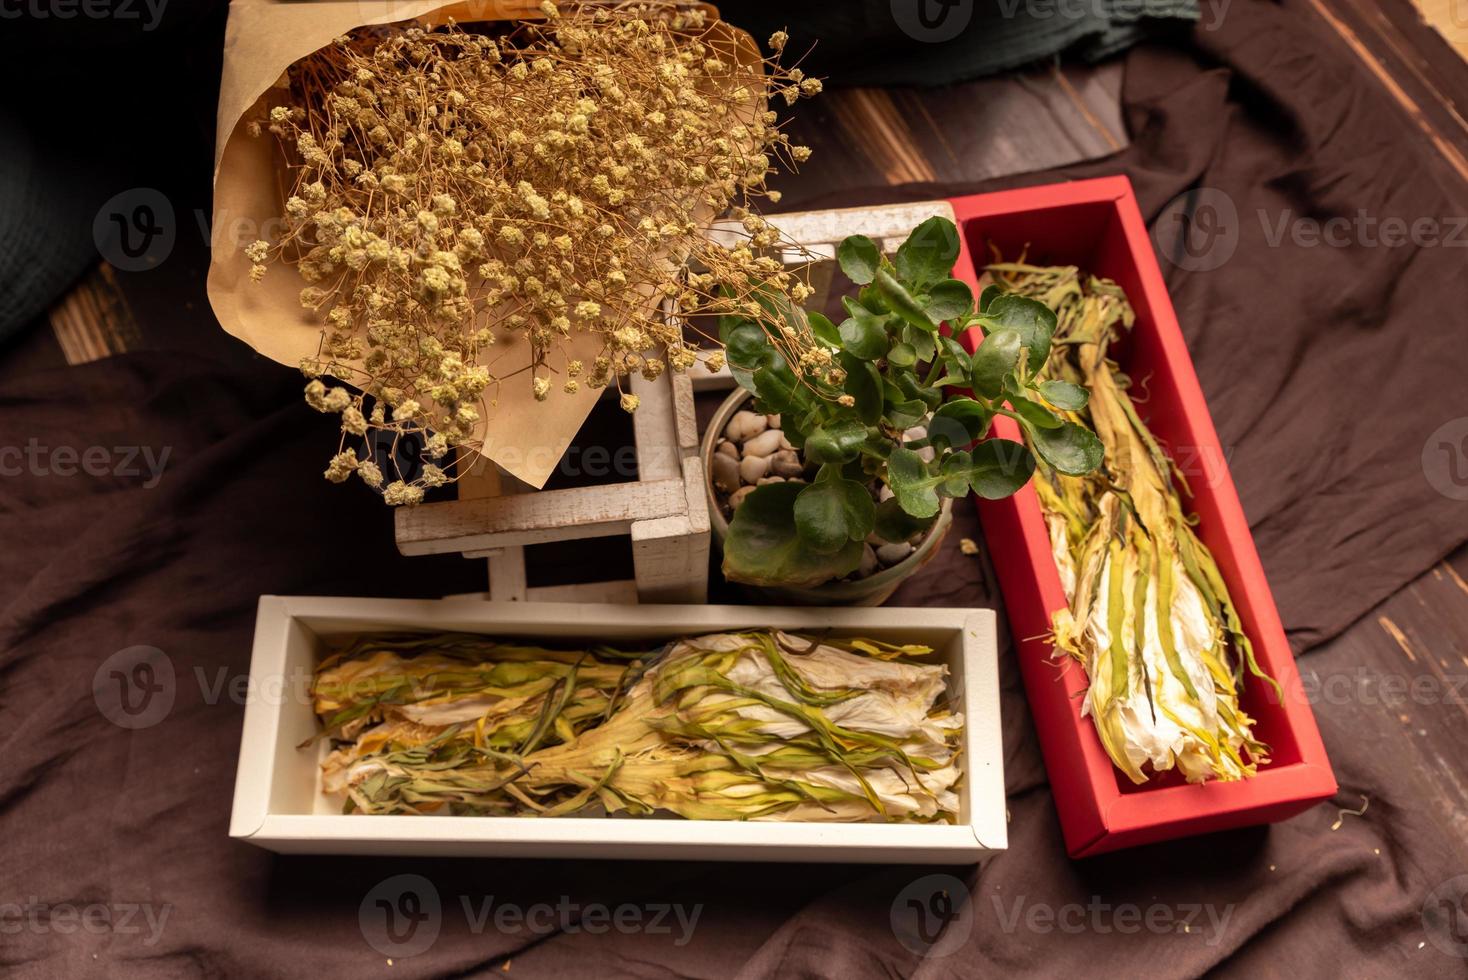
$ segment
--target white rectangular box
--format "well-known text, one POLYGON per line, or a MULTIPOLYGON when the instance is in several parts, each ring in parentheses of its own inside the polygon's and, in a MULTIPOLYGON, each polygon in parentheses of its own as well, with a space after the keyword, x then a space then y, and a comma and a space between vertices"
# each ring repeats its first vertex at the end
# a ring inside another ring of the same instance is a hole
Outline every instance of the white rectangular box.
POLYGON ((903 863, 972 863, 1007 844, 994 612, 987 610, 912 608, 839 609, 737 606, 618 605, 262 596, 259 604, 242 741, 229 835, 281 853, 886 862, 903 863), (457 631, 558 642, 576 639, 627 645, 753 627, 926 644, 936 649, 929 661, 949 666, 948 685, 965 720, 959 823, 951 825, 690 820, 675 818, 342 815, 320 789, 320 763, 328 746, 297 747, 319 731, 308 692, 313 668, 330 641, 359 633, 389 631, 457 631))

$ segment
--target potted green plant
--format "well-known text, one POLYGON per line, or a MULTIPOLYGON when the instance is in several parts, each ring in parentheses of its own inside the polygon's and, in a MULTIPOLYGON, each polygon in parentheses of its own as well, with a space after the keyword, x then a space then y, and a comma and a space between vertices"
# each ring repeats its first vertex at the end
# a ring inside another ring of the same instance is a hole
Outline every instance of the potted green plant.
POLYGON ((822 314, 786 304, 775 312, 819 342, 803 358, 830 359, 832 371, 791 364, 753 319, 725 316, 719 326, 731 371, 740 386, 710 424, 703 448, 715 532, 723 544, 723 572, 729 580, 769 590, 784 601, 843 604, 878 604, 927 559, 946 530, 951 499, 975 493, 993 499, 1010 496, 1030 479, 1037 455, 1059 472, 1080 476, 1101 463, 1102 443, 1073 416, 1088 401, 1085 389, 1067 382, 1041 379, 1057 317, 1042 303, 990 286, 976 301, 968 285, 949 276, 960 249, 954 223, 936 216, 917 227, 890 260, 864 235, 843 240, 836 254, 843 272, 860 289, 842 300, 847 317, 838 325, 822 314), (988 438, 991 422, 1001 414, 1020 424, 1025 442, 988 438), (975 325, 985 333, 972 356, 954 338, 975 325))

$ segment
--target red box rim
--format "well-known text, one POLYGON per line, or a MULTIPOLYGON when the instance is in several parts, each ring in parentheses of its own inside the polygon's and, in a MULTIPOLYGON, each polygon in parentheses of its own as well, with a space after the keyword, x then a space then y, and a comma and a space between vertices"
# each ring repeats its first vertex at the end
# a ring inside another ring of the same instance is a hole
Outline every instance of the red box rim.
MULTIPOLYGON (((1072 708, 1070 730, 1040 729, 1039 734, 1070 854, 1079 857, 1155 841, 1285 818, 1335 794, 1337 786, 1310 706, 1302 696, 1299 674, 1231 477, 1225 463, 1211 482, 1215 506, 1237 572, 1227 581, 1238 605, 1250 609, 1246 621, 1259 663, 1287 692, 1278 706, 1298 748, 1300 762, 1267 765, 1252 779, 1232 783, 1182 784, 1125 793, 1118 787, 1114 768, 1090 722, 1072 708)), ((949 199, 960 225, 961 254, 954 274, 977 291, 978 269, 969 251, 967 230, 974 220, 1085 204, 1112 203, 1166 364, 1178 389, 1195 447, 1224 456, 1128 177, 1116 176, 949 199)), ((1007 502, 1017 519, 1019 534, 1049 614, 1066 605, 1036 492, 1028 485, 1007 502)), ((1041 639, 1015 637, 1029 697, 1070 705, 1086 690, 1085 672, 1076 667, 1060 670, 1048 661, 1050 646, 1041 639), (1042 669, 1054 683, 1040 683, 1042 669)), ((1020 438, 1012 420, 999 418, 994 429, 997 437, 1020 438)), ((971 352, 982 336, 975 327, 960 339, 971 352)), ((987 501, 979 501, 985 522, 994 519, 987 501)))

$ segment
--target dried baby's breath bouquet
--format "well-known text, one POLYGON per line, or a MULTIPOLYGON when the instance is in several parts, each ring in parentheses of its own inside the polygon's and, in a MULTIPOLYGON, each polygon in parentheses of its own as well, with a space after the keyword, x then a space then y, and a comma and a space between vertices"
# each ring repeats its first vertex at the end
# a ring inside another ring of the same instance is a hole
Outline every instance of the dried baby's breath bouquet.
MULTIPOLYGON (((787 104, 820 91, 819 81, 766 60, 728 29, 716 30, 704 7, 659 2, 542 5, 546 20, 503 23, 498 33, 393 28, 358 31, 292 66, 288 99, 250 127, 278 139, 294 174, 278 241, 257 241, 246 250, 257 282, 274 262, 292 265, 305 283, 299 301, 325 321, 320 350, 302 362, 309 405, 342 416, 342 442, 325 475, 336 482, 356 474, 393 504, 415 504, 473 454, 502 384, 526 384, 538 400, 623 383, 624 376, 720 365, 722 353, 702 354, 686 337, 677 309, 754 317, 788 361, 819 382, 833 369, 807 334, 776 314, 809 295, 801 275, 768 253, 779 237, 753 210, 776 161, 803 162, 810 150, 789 144, 768 104, 772 95, 787 104), (731 247, 704 237, 706 223, 723 214, 741 221, 748 236, 731 247), (507 345, 530 345, 529 367, 498 376, 495 363, 507 345), (410 434, 423 442, 409 466, 400 466, 400 442, 410 434)), ((632 412, 638 397, 623 389, 620 405, 632 412)), ((787 39, 778 33, 769 42, 778 55, 787 39)))

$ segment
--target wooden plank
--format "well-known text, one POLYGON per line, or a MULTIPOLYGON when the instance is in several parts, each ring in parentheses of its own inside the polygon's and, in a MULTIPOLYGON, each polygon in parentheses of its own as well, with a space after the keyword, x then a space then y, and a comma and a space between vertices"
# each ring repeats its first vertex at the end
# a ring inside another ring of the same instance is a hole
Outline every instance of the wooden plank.
POLYGON ((443 502, 395 511, 396 541, 404 555, 438 554, 630 533, 631 523, 684 512, 686 505, 683 479, 650 481, 443 502))
POLYGON ((1406 0, 1307 0, 1322 21, 1360 61, 1402 111, 1410 128, 1417 130, 1436 151, 1434 162, 1444 188, 1462 200, 1468 183, 1468 120, 1468 76, 1460 59, 1434 57, 1428 49, 1433 45, 1447 51, 1443 38, 1420 22, 1406 0), (1385 10, 1396 10, 1397 16, 1386 16, 1385 10), (1404 10, 1409 14, 1411 23, 1401 16, 1404 10))
POLYGON ((639 597, 645 602, 701 603, 707 601, 710 542, 710 526, 701 460, 697 456, 686 459, 683 476, 684 510, 682 514, 634 523, 631 530, 635 575, 639 597))
MULTIPOLYGON (((674 421, 677 445, 681 456, 686 457, 697 453, 700 441, 695 409, 693 376, 688 372, 672 375, 674 421)), ((701 366, 693 369, 693 372, 707 376, 711 374, 701 366)))
POLYGON ((792 142, 812 147, 812 161, 799 171, 777 175, 770 185, 785 195, 782 205, 794 208, 832 193, 911 182, 973 183, 999 176, 1053 168, 1107 155, 1127 146, 1120 105, 1122 61, 1116 58, 1099 65, 1049 65, 946 86, 927 88, 829 88, 820 97, 800 105, 787 126, 792 142))
POLYGON ((523 601, 527 599, 527 575, 524 546, 514 546, 501 549, 487 560, 489 580, 489 595, 491 599, 503 601, 523 601))
POLYGON ((141 333, 112 267, 104 261, 99 263, 79 281, 47 313, 54 335, 69 365, 84 364, 139 348, 141 333))
MULTIPOLYGON (((1410 790, 1410 796, 1380 801, 1390 807, 1411 800, 1414 807, 1424 807, 1460 844, 1457 864, 1468 866, 1468 776, 1461 761, 1468 756, 1468 581, 1468 550, 1466 546, 1388 599, 1342 634, 1299 658, 1301 676, 1331 752, 1334 743, 1371 744, 1377 757, 1391 760, 1398 779, 1391 788, 1397 794, 1410 790)), ((1360 806, 1359 795, 1342 772, 1342 805, 1360 806)))
POLYGON ((639 480, 646 481, 681 479, 681 456, 671 374, 666 371, 656 379, 649 381, 640 374, 631 375, 630 383, 631 392, 639 398, 639 407, 632 414, 639 480))
MULTIPOLYGON (((781 213, 769 216, 769 223, 786 238, 811 251, 830 246, 822 255, 834 256, 834 246, 851 234, 859 233, 875 239, 895 239, 900 244, 917 224, 937 214, 954 219, 952 207, 946 200, 936 199, 930 201, 885 205, 781 213)), ((732 247, 747 237, 740 223, 731 221, 719 221, 712 226, 708 236, 714 240, 732 247)))
POLYGON ((635 604, 640 600, 635 580, 622 579, 575 584, 529 588, 526 599, 533 602, 575 602, 598 603, 635 604))

